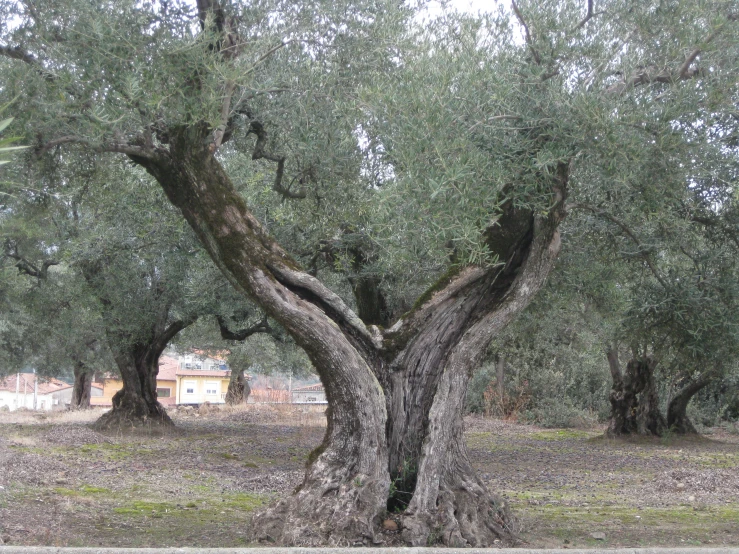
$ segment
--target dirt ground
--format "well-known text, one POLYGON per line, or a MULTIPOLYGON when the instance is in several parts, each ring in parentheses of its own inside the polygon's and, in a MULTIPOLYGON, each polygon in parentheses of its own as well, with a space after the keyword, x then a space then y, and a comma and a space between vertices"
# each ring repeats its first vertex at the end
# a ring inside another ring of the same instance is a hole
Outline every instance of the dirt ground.
MULTIPOLYGON (((326 424, 322 414, 288 407, 249 406, 241 409, 214 410, 206 414, 178 411, 172 415, 178 429, 164 435, 149 432, 102 434, 87 427, 101 412, 41 414, 0 412, 0 544, 66 546, 195 546, 222 547, 247 545, 247 530, 253 510, 289 492, 300 482, 305 457, 321 440, 326 424)), ((739 435, 718 429, 704 438, 616 441, 602 439, 602 430, 550 430, 493 420, 468 418, 466 434, 474 465, 493 490, 505 496, 518 519, 523 547, 739 546, 739 435)))

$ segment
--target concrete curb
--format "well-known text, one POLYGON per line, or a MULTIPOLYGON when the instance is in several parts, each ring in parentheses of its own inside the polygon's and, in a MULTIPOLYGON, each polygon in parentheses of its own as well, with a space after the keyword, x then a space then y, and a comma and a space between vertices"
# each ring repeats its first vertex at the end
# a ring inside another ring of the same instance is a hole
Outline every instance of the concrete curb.
POLYGON ((581 548, 559 549, 507 548, 268 548, 257 547, 253 548, 88 548, 71 548, 52 546, 9 546, 0 546, 0 554, 739 554, 739 547, 719 548, 581 548))

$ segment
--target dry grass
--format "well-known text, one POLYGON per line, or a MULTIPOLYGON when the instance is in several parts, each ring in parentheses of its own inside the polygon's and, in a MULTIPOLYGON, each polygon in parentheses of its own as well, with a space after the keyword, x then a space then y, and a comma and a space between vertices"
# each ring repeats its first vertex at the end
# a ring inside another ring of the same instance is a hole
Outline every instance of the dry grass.
MULTIPOLYGON (((301 482, 307 454, 321 442, 325 431, 324 405, 249 405, 233 407, 211 406, 198 410, 171 410, 177 429, 164 435, 142 432, 134 434, 100 433, 88 427, 103 411, 43 413, 0 413, 0 538, 11 544, 61 546, 162 547, 166 546, 215 547, 245 546, 250 516, 259 505, 289 493, 301 482)), ((504 494, 522 525, 524 546, 538 547, 639 546, 738 546, 739 538, 739 436, 718 428, 710 438, 616 441, 602 438, 603 429, 554 430, 482 418, 468 418, 466 435, 471 461, 491 490, 504 494), (605 532, 605 542, 591 538, 592 532, 605 532)))

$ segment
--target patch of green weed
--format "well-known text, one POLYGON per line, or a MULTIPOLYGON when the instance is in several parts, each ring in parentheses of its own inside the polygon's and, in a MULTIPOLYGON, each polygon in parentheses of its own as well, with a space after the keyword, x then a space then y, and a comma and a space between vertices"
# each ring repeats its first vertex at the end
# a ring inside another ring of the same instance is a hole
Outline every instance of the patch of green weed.
POLYGON ((55 493, 64 496, 79 496, 92 495, 104 493, 110 493, 112 490, 105 488, 101 487, 97 487, 90 485, 83 485, 77 489, 61 488, 61 487, 53 489, 55 493))
POLYGON ((565 429, 561 430, 556 430, 536 432, 531 434, 530 437, 537 440, 554 441, 576 439, 588 439, 597 435, 592 432, 569 429, 565 429))

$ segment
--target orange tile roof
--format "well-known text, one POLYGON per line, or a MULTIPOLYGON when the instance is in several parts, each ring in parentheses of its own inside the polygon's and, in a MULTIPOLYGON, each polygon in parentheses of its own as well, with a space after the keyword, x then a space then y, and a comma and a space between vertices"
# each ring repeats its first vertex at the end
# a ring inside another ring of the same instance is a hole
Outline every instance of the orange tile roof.
POLYGON ((166 380, 175 381, 177 372, 179 368, 179 364, 178 360, 169 356, 163 355, 159 357, 159 364, 157 380, 166 380))
MULTIPOLYGON (((49 394, 72 387, 72 386, 58 379, 45 377, 41 377, 38 381, 38 394, 49 394)), ((37 376, 32 373, 20 373, 19 391, 32 392, 37 376)), ((0 390, 4 390, 14 392, 16 391, 17 377, 18 374, 11 374, 0 382, 0 390)))
POLYGON ((220 378, 229 378, 231 372, 228 370, 199 370, 179 369, 175 372, 177 376, 202 376, 220 378))

